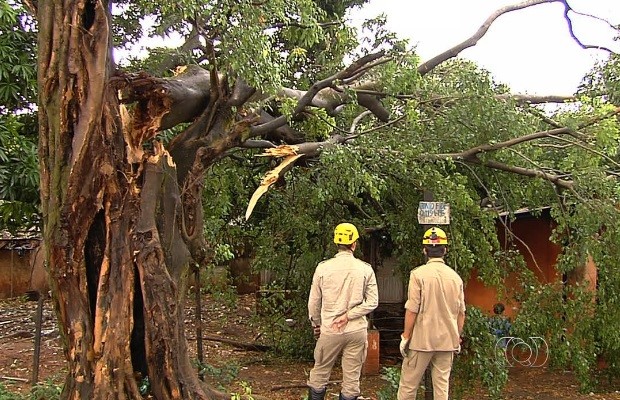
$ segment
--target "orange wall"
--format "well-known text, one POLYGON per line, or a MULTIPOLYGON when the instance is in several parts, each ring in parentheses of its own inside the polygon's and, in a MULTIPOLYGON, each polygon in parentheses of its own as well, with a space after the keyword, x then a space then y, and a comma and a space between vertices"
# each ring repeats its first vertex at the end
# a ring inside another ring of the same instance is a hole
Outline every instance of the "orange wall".
POLYGON ((47 286, 47 274, 44 269, 43 258, 39 257, 40 261, 37 269, 33 269, 35 255, 40 244, 40 240, 35 238, 18 238, 16 239, 0 239, 0 299, 25 295, 27 291, 35 289, 41 292, 46 292, 50 289, 47 286), (32 287, 36 277, 36 288, 32 287))
POLYGON ((30 261, 31 251, 26 251, 20 254, 16 250, 0 249, 0 298, 9 298, 23 295, 29 288, 32 269, 30 261))
MULTIPOLYGON (((504 225, 498 221, 497 226, 499 240, 505 249, 514 246, 524 257, 528 268, 533 271, 540 281, 544 283, 560 280, 561 278, 555 268, 555 263, 561 248, 549 240, 553 226, 553 222, 547 212, 539 217, 535 217, 528 215, 522 215, 514 221, 506 224, 517 238, 510 243, 507 239, 504 225)), ((466 303, 480 308, 488 313, 492 313, 493 305, 499 302, 505 303, 506 309, 504 314, 512 318, 519 305, 506 298, 499 299, 496 289, 485 286, 478 278, 478 272, 474 270, 466 283, 465 292, 466 303)), ((505 279, 506 292, 508 297, 517 290, 518 284, 516 277, 513 273, 505 279)))

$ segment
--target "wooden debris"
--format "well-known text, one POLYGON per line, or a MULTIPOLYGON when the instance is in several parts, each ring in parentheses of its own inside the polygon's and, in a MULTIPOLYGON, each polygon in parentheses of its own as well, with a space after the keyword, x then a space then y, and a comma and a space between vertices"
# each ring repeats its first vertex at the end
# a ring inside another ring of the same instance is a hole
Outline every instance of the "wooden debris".
POLYGON ((202 337, 204 340, 215 341, 223 343, 228 344, 234 347, 246 350, 257 351, 267 351, 271 349, 270 346, 254 343, 248 343, 222 337, 210 335, 203 335, 202 337))
POLYGON ((6 376, 0 376, 0 379, 4 380, 8 380, 21 382, 25 382, 25 383, 29 381, 28 379, 16 377, 6 376))
MULTIPOLYGON (((285 169, 290 165, 296 160, 303 155, 293 153, 287 156, 282 162, 282 163, 272 170, 268 172, 263 178, 260 185, 256 190, 252 196, 248 205, 245 216, 246 221, 248 220, 258 200, 268 189, 272 184, 276 182, 285 169)), ((267 149, 270 150, 277 150, 278 148, 273 149, 267 149)), ((296 147, 294 146, 286 146, 289 147, 296 147)), ((278 147, 284 147, 283 145, 278 147)))

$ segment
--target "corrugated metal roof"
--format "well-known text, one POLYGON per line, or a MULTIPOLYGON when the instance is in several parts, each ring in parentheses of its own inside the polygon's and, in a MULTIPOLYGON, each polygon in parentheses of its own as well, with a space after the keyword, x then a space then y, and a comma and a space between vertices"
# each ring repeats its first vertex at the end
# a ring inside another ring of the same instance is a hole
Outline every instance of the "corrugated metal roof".
POLYGON ((28 250, 33 249, 39 246, 42 239, 39 232, 34 230, 32 231, 21 232, 16 234, 12 234, 6 231, 0 231, 0 249, 17 250, 28 250))

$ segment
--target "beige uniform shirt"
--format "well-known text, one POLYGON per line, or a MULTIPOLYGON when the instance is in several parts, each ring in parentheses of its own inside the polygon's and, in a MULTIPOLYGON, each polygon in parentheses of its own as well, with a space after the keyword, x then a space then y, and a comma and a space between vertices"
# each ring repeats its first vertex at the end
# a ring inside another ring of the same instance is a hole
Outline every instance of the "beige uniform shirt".
POLYGON ((376 279, 374 272, 370 265, 354 257, 352 253, 347 251, 340 251, 335 257, 318 264, 314 274, 308 302, 309 317, 313 326, 321 326, 321 334, 342 334, 367 329, 366 315, 375 309, 378 304, 378 295, 376 279), (346 313, 348 318, 348 323, 341 333, 331 328, 334 319, 346 313))
POLYGON ((427 263, 411 271, 408 292, 408 299, 404 307, 417 315, 409 348, 418 351, 454 351, 459 349, 460 345, 457 321, 457 317, 460 312, 465 313, 463 282, 460 276, 439 258, 431 258, 427 263))

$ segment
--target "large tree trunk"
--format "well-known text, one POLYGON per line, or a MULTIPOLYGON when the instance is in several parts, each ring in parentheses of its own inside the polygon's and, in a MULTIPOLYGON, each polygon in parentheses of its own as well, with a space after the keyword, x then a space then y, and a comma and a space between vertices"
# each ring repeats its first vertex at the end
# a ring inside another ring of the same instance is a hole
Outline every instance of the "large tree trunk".
MULTIPOLYGON (((75 1, 41 0, 38 7, 39 35, 39 60, 38 71, 39 93, 41 192, 44 219, 44 237, 53 295, 68 364, 68 373, 62 399, 141 399, 134 371, 140 371, 149 375, 153 396, 158 399, 196 399, 219 398, 220 394, 202 386, 191 366, 183 326, 183 311, 190 254, 179 226, 184 224, 176 170, 167 152, 156 143, 152 152, 141 158, 132 153, 141 143, 130 143, 124 129, 117 92, 110 84, 113 65, 110 53, 109 4, 99 1, 75 1)), ((200 193, 191 206, 200 207, 200 193)))

